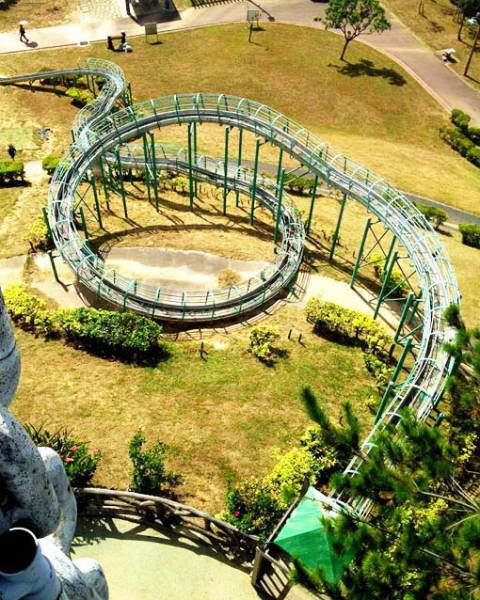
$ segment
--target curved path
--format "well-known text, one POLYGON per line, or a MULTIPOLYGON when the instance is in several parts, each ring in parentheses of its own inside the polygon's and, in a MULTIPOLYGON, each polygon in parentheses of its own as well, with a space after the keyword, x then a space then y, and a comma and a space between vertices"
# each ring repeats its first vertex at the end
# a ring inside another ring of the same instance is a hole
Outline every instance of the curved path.
MULTIPOLYGON (((167 297, 166 302, 157 297, 152 307, 147 292, 131 280, 117 279, 89 249, 76 230, 74 208, 76 191, 100 156, 111 160, 117 148, 117 160, 121 161, 120 149, 152 128, 174 124, 212 122, 249 131, 283 150, 327 183, 360 203, 395 236, 416 272, 423 310, 421 336, 414 364, 406 380, 395 387, 394 397, 363 445, 364 453, 369 453, 371 436, 387 423, 398 423, 400 409, 407 406, 416 413, 418 420, 425 420, 441 398, 446 378, 453 367, 453 359, 443 350, 443 344, 453 339, 455 332, 444 320, 443 313, 451 303, 458 304, 460 298, 454 269, 436 232, 404 195, 364 167, 335 151, 300 125, 269 107, 247 99, 221 94, 183 94, 159 98, 110 112, 125 85, 123 74, 117 64, 91 59, 76 69, 60 72, 103 76, 107 81, 98 97, 78 114, 73 126, 74 142, 52 177, 48 214, 56 246, 81 280, 100 295, 137 312, 195 320, 203 313, 214 317, 218 307, 207 294, 202 308, 196 299, 167 297)), ((285 281, 293 277, 301 260, 303 248, 303 227, 294 207, 287 204, 283 211, 279 213, 278 190, 267 178, 258 183, 259 200, 280 216, 284 235, 282 256, 275 268, 277 273, 286 268, 285 281)), ((252 175, 243 164, 233 171, 228 163, 219 169, 217 161, 200 157, 194 165, 196 177, 252 194, 252 175)), ((227 298, 218 311, 221 316, 241 313, 249 301, 259 304, 265 301, 266 291, 276 292, 283 284, 267 278, 268 287, 259 284, 253 293, 255 298, 227 298)), ((185 171, 185 160, 178 152, 172 156, 166 150, 162 167, 185 171)), ((4 80, 0 83, 38 79, 39 73, 4 80)), ((360 465, 356 458, 346 470, 355 473, 360 465)), ((355 506, 359 514, 367 514, 370 505, 355 506)), ((144 155, 144 168, 152 168, 151 159, 144 155)), ((59 74, 58 72, 40 74, 42 78, 59 74)), ((122 160, 131 161, 127 151, 122 160)))

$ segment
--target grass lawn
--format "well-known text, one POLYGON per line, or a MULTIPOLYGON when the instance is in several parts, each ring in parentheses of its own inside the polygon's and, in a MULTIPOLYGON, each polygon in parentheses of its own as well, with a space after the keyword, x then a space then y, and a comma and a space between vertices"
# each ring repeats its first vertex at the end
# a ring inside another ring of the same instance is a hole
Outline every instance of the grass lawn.
POLYGON ((365 398, 374 388, 374 381, 367 373, 360 350, 323 340, 313 334, 299 308, 290 307, 274 315, 270 322, 278 325, 288 355, 271 368, 262 364, 246 350, 248 330, 232 335, 209 339, 204 343, 208 354, 206 362, 199 358, 199 341, 173 344, 173 357, 154 368, 140 368, 107 361, 67 347, 56 341, 45 342, 17 329, 16 334, 22 358, 22 378, 11 409, 22 422, 45 423, 52 427, 69 426, 79 436, 101 449, 103 458, 96 480, 104 486, 128 487, 128 469, 127 442, 138 427, 143 427, 150 441, 159 436, 171 446, 170 465, 185 477, 179 491, 182 497, 196 506, 214 511, 221 507, 228 481, 267 473, 275 462, 273 448, 285 450, 296 444, 309 421, 298 399, 301 385, 312 385, 332 416, 339 416, 341 402, 349 397, 357 408, 364 424, 371 423, 372 417, 365 406, 365 398), (289 327, 295 328, 295 341, 286 340, 289 327), (296 342, 299 332, 303 333, 304 347, 296 342))
MULTIPOLYGON (((19 73, 47 67, 74 65, 80 57, 96 56, 115 60, 122 66, 132 83, 135 101, 166 94, 187 91, 221 91, 248 97, 266 103, 296 119, 341 151, 362 162, 400 187, 465 209, 480 212, 477 201, 480 185, 480 171, 453 151, 439 138, 438 130, 446 120, 446 114, 427 93, 395 63, 370 48, 354 43, 349 52, 350 66, 338 61, 342 40, 330 32, 277 24, 265 24, 265 30, 257 35, 255 44, 247 44, 244 25, 230 25, 169 34, 161 37, 162 44, 150 46, 140 37, 133 40, 134 53, 128 55, 112 54, 101 43, 87 48, 65 49, 4 56, 6 69, 19 73), (364 60, 371 61, 366 69, 364 60)), ((16 88, 0 88, 0 116, 21 117, 33 127, 52 127, 57 150, 64 149, 69 142, 69 127, 75 111, 63 97, 37 92, 34 103, 30 92, 16 88)), ((262 152, 261 160, 269 160, 270 150, 267 146, 262 152)))
MULTIPOLYGON (((385 0, 384 4, 389 8, 422 40, 434 50, 440 50, 451 47, 455 48, 459 62, 452 65, 453 69, 462 76, 467 59, 472 47, 476 27, 469 27, 466 22, 459 41, 457 37, 459 26, 456 19, 456 6, 449 0, 425 0, 424 15, 418 15, 418 0, 385 0)), ((468 80, 475 85, 480 85, 480 45, 476 51, 469 69, 468 80)))

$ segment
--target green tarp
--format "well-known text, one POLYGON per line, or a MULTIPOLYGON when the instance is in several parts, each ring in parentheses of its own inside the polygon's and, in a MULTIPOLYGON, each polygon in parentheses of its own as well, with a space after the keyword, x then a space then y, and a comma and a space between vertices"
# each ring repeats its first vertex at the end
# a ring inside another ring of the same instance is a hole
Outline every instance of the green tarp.
POLYGON ((320 567, 329 582, 334 583, 339 581, 346 566, 355 554, 351 551, 341 556, 332 548, 334 541, 326 532, 322 522, 324 515, 328 516, 328 512, 321 501, 325 497, 314 488, 310 487, 307 492, 275 538, 274 543, 283 549, 291 556, 299 560, 303 566, 311 570, 320 567))

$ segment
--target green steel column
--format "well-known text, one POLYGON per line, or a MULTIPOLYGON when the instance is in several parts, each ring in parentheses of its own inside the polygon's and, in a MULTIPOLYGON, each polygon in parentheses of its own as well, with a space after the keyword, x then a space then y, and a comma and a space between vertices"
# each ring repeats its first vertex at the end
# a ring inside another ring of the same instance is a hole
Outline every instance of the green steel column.
POLYGON ((376 415, 375 420, 375 424, 379 421, 382 415, 386 405, 389 397, 394 387, 394 385, 391 381, 388 385, 386 390, 380 402, 376 415))
POLYGON ((404 347, 400 357, 395 368, 394 372, 392 376, 391 383, 395 383, 398 377, 403 366, 405 360, 407 356, 410 351, 412 344, 412 340, 410 337, 404 347))
POLYGON ((281 176, 283 169, 282 170, 283 154, 284 150, 282 146, 280 149, 278 162, 276 178, 276 182, 277 186, 279 185, 281 176))
POLYGON ((414 296, 413 292, 410 292, 407 297, 405 304, 403 308, 399 322, 395 333, 394 340, 397 343, 402 329, 404 324, 407 317, 408 312, 413 301, 414 296))
POLYGON ((125 218, 128 218, 128 212, 127 205, 126 196, 123 179, 122 166, 121 164, 119 150, 117 149, 115 153, 116 155, 117 167, 117 171, 120 184, 120 190, 122 198, 124 213, 125 218))
POLYGON ((274 236, 274 243, 277 244, 279 224, 280 222, 281 211, 283 192, 285 175, 285 171, 282 169, 279 186, 277 188, 277 207, 275 223, 274 236))
POLYGON ((383 268, 384 272, 385 272, 387 268, 393 251, 396 241, 396 236, 394 235, 390 244, 389 249, 387 253, 383 268))
MULTIPOLYGON (((198 123, 194 122, 192 123, 193 127, 193 156, 195 165, 197 165, 197 124, 198 123)), ((195 197, 199 198, 198 197, 198 181, 196 178, 194 181, 194 191, 195 197)))
MULTIPOLYGON (((243 129, 239 129, 239 140, 238 149, 237 168, 241 167, 242 161, 242 156, 243 134, 243 129)), ((239 197, 240 193, 237 189, 236 194, 236 205, 238 208, 239 202, 239 197)))
POLYGON ((368 218, 366 224, 362 237, 358 252, 356 261, 354 267, 350 283, 350 287, 353 288, 358 270, 363 256, 363 251, 368 233, 371 226, 371 220, 372 219, 368 218))
POLYGON ((329 257, 329 260, 332 260, 333 258, 337 243, 340 229, 347 198, 347 194, 344 192, 343 196, 339 214, 337 222, 335 231, 333 237, 332 244, 329 257))
POLYGON ((226 215, 227 207, 227 202, 228 188, 227 184, 228 170, 228 162, 229 140, 229 136, 230 128, 226 126, 225 131, 225 138, 224 161, 224 173, 223 196, 223 215, 226 215))
POLYGON ((103 229, 103 223, 102 219, 100 206, 97 189, 96 190, 95 176, 92 172, 92 174, 90 178, 90 184, 93 192, 94 200, 97 216, 97 218, 100 228, 103 229))
POLYGON ((147 189, 147 195, 149 203, 151 203, 150 175, 150 170, 149 172, 150 164, 150 159, 148 151, 148 146, 145 132, 142 135, 142 140, 144 156, 145 166, 145 181, 147 189))
POLYGON ((398 256, 398 252, 395 252, 390 262, 384 275, 384 279, 382 285, 379 297, 377 303, 373 318, 376 319, 380 310, 380 306, 382 302, 385 295, 390 278, 393 268, 397 260, 398 256))
POLYGON ((253 180, 251 192, 251 198, 250 221, 250 225, 253 225, 256 194, 257 179, 258 173, 258 166, 260 145, 261 143, 258 137, 256 141, 255 154, 253 180))
POLYGON ((149 133, 151 140, 150 146, 150 150, 152 165, 153 181, 155 204, 155 208, 158 213, 158 200, 159 202, 158 193, 158 177, 156 159, 156 151, 154 134, 151 132, 149 133))
POLYGON ((410 324, 413 320, 416 314, 421 301, 421 300, 420 296, 418 299, 417 297, 413 303, 413 304, 411 312, 407 320, 407 324, 410 324))
POLYGON ((89 235, 86 221, 85 216, 83 209, 83 207, 80 207, 79 210, 80 215, 82 223, 82 227, 87 241, 89 240, 89 235))
POLYGON ((309 215, 306 226, 306 233, 309 234, 311 226, 311 224, 313 216, 314 205, 316 197, 319 176, 317 174, 314 179, 314 183, 312 191, 311 202, 310 204, 309 215))
POLYGON ((102 157, 99 157, 99 166, 102 183, 104 193, 107 206, 108 209, 110 209, 109 202, 108 186, 106 177, 105 175, 104 166, 103 162, 102 157))
POLYGON ((189 196, 190 210, 194 210, 194 189, 193 185, 192 162, 192 129, 190 123, 187 128, 188 134, 188 166, 189 188, 189 196))
POLYGON ((52 232, 48 218, 47 211, 45 207, 42 207, 42 212, 45 224, 47 229, 48 235, 51 241, 53 242, 53 237, 52 232))
POLYGON ((57 270, 52 252, 50 250, 47 252, 50 260, 50 262, 55 279, 58 283, 61 283, 59 278, 57 270))

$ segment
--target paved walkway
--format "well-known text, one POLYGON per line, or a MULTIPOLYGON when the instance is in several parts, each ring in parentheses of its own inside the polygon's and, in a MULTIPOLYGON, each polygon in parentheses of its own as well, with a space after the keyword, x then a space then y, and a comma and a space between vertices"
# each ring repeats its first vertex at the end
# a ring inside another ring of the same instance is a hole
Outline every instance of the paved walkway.
MULTIPOLYGON (((472 123, 480 124, 480 94, 460 77, 450 69, 427 47, 418 40, 395 16, 391 16, 392 22, 392 30, 380 35, 376 34, 361 36, 362 41, 387 54, 400 64, 426 88, 440 103, 447 110, 457 106, 472 115, 472 123)), ((204 8, 189 8, 182 12, 178 19, 159 24, 158 31, 165 32, 195 27, 234 22, 245 22, 246 9, 256 6, 263 11, 264 19, 319 28, 323 28, 322 24, 313 20, 325 10, 325 5, 306 0, 249 0, 216 5, 204 8)), ((96 24, 85 22, 73 23, 55 27, 28 30, 28 34, 32 42, 29 47, 19 41, 17 32, 0 33, 0 53, 5 53, 31 50, 35 48, 50 48, 67 45, 75 45, 81 42, 105 40, 108 34, 117 34, 124 29, 129 36, 144 34, 144 29, 132 20, 126 17, 96 24)))
POLYGON ((102 520, 80 519, 74 541, 72 558, 90 558, 98 560, 104 569, 110 590, 110 597, 114 600, 152 600, 165 598, 171 600, 184 600, 188 599, 203 600, 254 600, 260 598, 251 585, 249 575, 245 572, 235 568, 208 549, 185 538, 174 537, 167 531, 163 534, 134 523, 118 520, 102 520))

